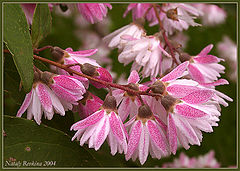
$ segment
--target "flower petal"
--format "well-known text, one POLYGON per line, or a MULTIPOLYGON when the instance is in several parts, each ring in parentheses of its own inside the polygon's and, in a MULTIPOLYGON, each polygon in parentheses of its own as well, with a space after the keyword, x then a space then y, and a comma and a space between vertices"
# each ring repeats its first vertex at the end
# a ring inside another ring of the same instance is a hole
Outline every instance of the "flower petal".
POLYGON ((170 115, 173 115, 169 113, 168 118, 168 127, 167 131, 168 139, 170 147, 171 152, 175 155, 176 154, 177 146, 177 133, 175 124, 173 118, 172 120, 172 116, 170 115))
POLYGON ((116 137, 121 143, 124 141, 124 137, 123 130, 122 130, 120 122, 123 122, 119 119, 118 119, 115 113, 116 112, 111 112, 111 116, 109 118, 110 126, 113 133, 116 137))
POLYGON ((174 110, 176 113, 181 115, 187 118, 192 118, 190 119, 198 118, 206 116, 209 116, 206 113, 198 109, 197 109, 185 104, 179 104, 175 106, 175 110, 174 110))
POLYGON ((204 103, 211 99, 213 97, 214 93, 213 91, 209 90, 199 90, 195 91, 180 99, 190 104, 195 104, 204 103))
POLYGON ((109 133, 110 127, 109 123, 109 119, 106 117, 104 121, 103 125, 100 129, 99 127, 99 132, 97 128, 96 130, 96 134, 95 141, 94 146, 95 144, 95 150, 97 151, 101 146, 105 140, 107 136, 109 133))
POLYGON ((213 48, 213 44, 211 44, 207 46, 196 56, 204 56, 208 54, 211 50, 213 48))
POLYGON ((192 79, 200 83, 204 83, 205 81, 204 77, 200 71, 199 71, 195 65, 191 64, 189 64, 188 68, 190 76, 192 77, 192 79))
POLYGON ((139 143, 139 160, 142 165, 144 164, 147 159, 149 150, 149 133, 147 128, 145 127, 147 126, 143 126, 139 143))
POLYGON ((17 113, 16 117, 21 117, 22 115, 26 110, 29 106, 31 102, 32 98, 32 90, 27 94, 26 95, 24 101, 17 113))
POLYGON ((130 74, 129 78, 128 79, 128 83, 138 83, 140 79, 137 71, 135 70, 133 70, 130 74))

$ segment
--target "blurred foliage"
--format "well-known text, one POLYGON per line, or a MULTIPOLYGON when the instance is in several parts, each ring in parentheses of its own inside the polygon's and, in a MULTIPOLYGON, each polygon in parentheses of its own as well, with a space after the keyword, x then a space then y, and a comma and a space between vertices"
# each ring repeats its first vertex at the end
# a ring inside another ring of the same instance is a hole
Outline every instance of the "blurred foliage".
MULTIPOLYGON (((153 159, 149 156, 143 167, 160 167, 165 162, 170 162, 182 152, 186 153, 190 157, 202 155, 213 149, 215 152, 215 156, 224 168, 232 165, 236 165, 237 156, 236 155, 237 146, 236 141, 237 135, 236 128, 237 116, 236 105, 237 101, 236 96, 236 83, 229 80, 231 84, 217 87, 218 90, 233 98, 234 101, 229 103, 229 107, 222 107, 222 115, 221 115, 218 127, 214 127, 214 133, 203 133, 203 141, 200 146, 191 146, 189 150, 181 149, 178 150, 176 155, 171 155, 170 157, 157 160, 153 159)), ((232 40, 236 42, 237 31, 236 28, 236 5, 230 4, 221 4, 220 6, 226 10, 228 15, 225 23, 212 27, 191 27, 186 31, 183 32, 190 37, 185 51, 192 55, 196 55, 207 45, 211 43, 215 45, 220 41, 224 35, 229 36, 232 40)), ((42 47, 46 45, 58 46, 64 49, 71 46, 74 50, 78 50, 82 43, 77 37, 74 32, 77 28, 73 18, 65 17, 52 13, 52 32, 40 43, 39 47, 42 47)), ((4 114, 14 116, 19 108, 24 98, 23 90, 19 92, 19 85, 20 79, 11 57, 10 55, 5 55, 4 72, 4 114)), ((124 159, 124 155, 118 154, 112 158, 109 148, 105 142, 102 148, 96 152, 92 149, 88 150, 92 153, 92 155, 101 160, 102 166, 131 167, 135 167, 140 166, 139 161, 135 162, 129 161, 127 163, 124 159), (119 165, 118 160, 121 164, 119 165)), ((70 125, 77 121, 79 117, 77 113, 67 112, 65 118, 55 114, 52 121, 43 120, 43 123, 52 128, 57 129, 72 136, 74 132, 69 132, 70 125)), ((110 28, 110 32, 128 24, 131 22, 131 14, 128 14, 126 18, 122 18, 124 12, 128 4, 113 4, 113 9, 109 11, 108 15, 112 22, 110 28)), ((131 64, 124 67, 124 65, 119 63, 117 59, 118 53, 116 49, 113 49, 109 57, 113 60, 113 65, 112 70, 119 76, 125 72, 127 77, 130 72, 131 64)), ((103 99, 107 92, 90 86, 90 91, 97 95, 103 99)), ((151 34, 158 31, 158 26, 153 27, 146 27, 148 33, 151 34)), ((39 53, 39 55, 47 58, 51 58, 49 51, 47 50, 39 53)), ((43 70, 47 69, 47 65, 40 62, 35 62, 36 65, 43 70)), ((226 72, 231 71, 231 66, 224 62, 222 63, 226 68, 226 72)), ((216 45, 210 53, 217 56, 216 45)), ((228 79, 224 73, 221 77, 228 79)), ((84 147, 79 146, 79 150, 84 147)), ((5 124, 9 124, 10 122, 5 122, 5 124)), ((22 117, 26 117, 25 113, 22 117)))

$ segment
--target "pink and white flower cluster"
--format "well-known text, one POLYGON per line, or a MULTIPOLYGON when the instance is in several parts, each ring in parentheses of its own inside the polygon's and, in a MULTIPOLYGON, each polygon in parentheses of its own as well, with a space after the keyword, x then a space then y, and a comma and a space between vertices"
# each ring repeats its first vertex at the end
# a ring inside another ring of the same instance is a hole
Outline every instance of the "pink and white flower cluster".
POLYGON ((220 164, 217 160, 214 155, 215 155, 214 151, 210 150, 207 154, 198 156, 197 158, 195 157, 190 158, 183 153, 180 154, 179 158, 175 159, 174 160, 172 163, 164 163, 162 167, 165 168, 220 168, 220 164))

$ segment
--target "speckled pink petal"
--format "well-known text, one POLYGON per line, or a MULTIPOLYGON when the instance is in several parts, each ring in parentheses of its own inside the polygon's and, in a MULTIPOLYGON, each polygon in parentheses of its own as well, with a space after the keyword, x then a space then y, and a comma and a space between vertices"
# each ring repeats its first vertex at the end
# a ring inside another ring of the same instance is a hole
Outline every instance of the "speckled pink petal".
POLYGON ((138 83, 140 79, 137 71, 135 70, 133 70, 133 72, 132 70, 128 79, 128 83, 138 83))
POLYGON ((189 64, 189 62, 187 61, 179 65, 173 70, 165 76, 162 78, 161 77, 161 81, 165 82, 174 80, 182 76, 183 72, 187 69, 187 67, 189 64))
POLYGON ((27 94, 26 95, 24 101, 17 113, 16 117, 21 117, 22 115, 26 110, 29 106, 31 102, 32 98, 32 90, 27 94))
POLYGON ((142 165, 144 164, 147 159, 149 151, 149 133, 147 128, 145 127, 147 126, 143 126, 139 143, 139 160, 142 165))
POLYGON ((53 80, 54 80, 56 84, 60 85, 62 87, 69 89, 80 89, 81 91, 85 91, 85 89, 81 82, 79 80, 72 78, 68 76, 63 75, 59 75, 54 77, 53 76, 53 80))
POLYGON ((72 129, 74 130, 83 129, 89 126, 94 124, 100 120, 104 115, 104 110, 100 110, 102 111, 98 111, 86 118, 85 119, 78 122, 72 125, 70 129, 72 130, 72 129))
POLYGON ((221 61, 222 60, 217 57, 212 55, 208 55, 206 56, 199 56, 198 58, 198 56, 194 58, 194 62, 195 61, 202 64, 217 63, 221 61))
POLYGON ((175 124, 173 118, 172 120, 172 116, 170 115, 173 115, 169 113, 168 118, 168 127, 167 134, 170 147, 171 152, 175 155, 176 154, 177 146, 177 133, 175 124))
POLYGON ((175 97, 180 98, 185 96, 197 90, 199 90, 201 89, 195 86, 181 85, 177 84, 173 84, 173 85, 167 87, 167 92, 174 96, 175 97))
POLYGON ((76 51, 75 52, 71 49, 73 48, 68 48, 64 50, 68 51, 67 52, 72 54, 79 55, 81 57, 82 57, 90 56, 94 54, 99 50, 97 49, 90 49, 88 50, 76 51))
MULTIPOLYGON (((104 68, 100 67, 95 70, 99 73, 99 76, 93 76, 101 80, 108 82, 112 82, 112 77, 110 73, 104 68)), ((90 80, 89 80, 91 84, 95 86, 97 88, 106 88, 106 86, 97 82, 90 80)))
POLYGON ((118 109, 119 115, 123 122, 124 122, 130 113, 130 108, 129 103, 130 105, 130 99, 129 97, 125 97, 121 103, 118 109))
POLYGON ((150 135, 150 136, 152 140, 155 144, 162 152, 166 154, 167 152, 166 144, 165 144, 163 136, 160 132, 158 128, 155 123, 152 122, 154 121, 149 120, 147 121, 147 125, 150 135))
POLYGON ((197 109, 185 104, 179 104, 175 106, 175 111, 176 113, 188 118, 195 119, 193 118, 198 118, 203 117, 208 115, 204 112, 198 109, 197 109))
POLYGON ((215 86, 229 84, 229 82, 225 79, 220 79, 216 81, 211 83, 203 83, 200 85, 207 87, 215 87, 215 86))
POLYGON ((42 106, 47 112, 52 113, 53 113, 52 101, 49 93, 48 92, 47 88, 45 87, 47 86, 41 83, 39 83, 37 87, 36 85, 36 92, 38 96, 42 106))
POLYGON ((154 116, 158 123, 161 128, 166 132, 167 132, 167 125, 159 118, 160 117, 154 116))
POLYGON ((209 90, 199 90, 195 91, 180 99, 190 104, 197 104, 204 103, 211 99, 213 97, 214 93, 213 91, 209 90))
POLYGON ((213 48, 213 44, 211 44, 207 46, 196 56, 204 56, 208 54, 211 50, 213 48))
POLYGON ((111 116, 109 118, 110 126, 113 133, 120 142, 123 142, 124 140, 123 130, 121 128, 121 123, 120 125, 121 120, 119 120, 116 116, 115 112, 111 112, 111 116))
MULTIPOLYGON (((98 150, 101 146, 105 140, 108 134, 110 129, 109 121, 110 120, 106 117, 104 121, 103 126, 100 128, 98 129, 100 129, 99 132, 96 132, 95 142, 94 146, 95 144, 95 150, 98 150)), ((96 131, 98 131, 97 129, 96 131)))
POLYGON ((137 120, 139 121, 137 121, 133 124, 132 129, 131 129, 128 143, 127 154, 125 156, 126 160, 129 160, 133 154, 136 149, 137 149, 139 142, 142 130, 142 125, 141 121, 137 120))
POLYGON ((54 84, 50 86, 52 87, 51 88, 56 95, 61 98, 68 102, 75 102, 81 99, 81 96, 79 97, 72 94, 68 91, 60 86, 59 86, 55 84, 54 84))
POLYGON ((198 67, 193 66, 195 65, 189 64, 188 67, 189 73, 193 80, 194 80, 200 83, 204 83, 205 81, 204 77, 201 72, 196 68, 198 67))

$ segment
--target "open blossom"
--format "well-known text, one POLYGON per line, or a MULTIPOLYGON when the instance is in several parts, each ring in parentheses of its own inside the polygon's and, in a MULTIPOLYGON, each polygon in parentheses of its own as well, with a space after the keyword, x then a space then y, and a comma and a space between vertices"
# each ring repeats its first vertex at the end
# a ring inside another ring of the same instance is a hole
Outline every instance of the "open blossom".
POLYGON ((138 39, 130 37, 124 37, 124 39, 128 41, 122 51, 119 55, 118 58, 119 62, 123 63, 126 65, 133 61, 132 70, 139 70, 142 68, 141 74, 142 72, 143 77, 155 77, 160 73, 161 69, 161 64, 162 56, 163 54, 170 57, 170 56, 163 48, 163 44, 157 36, 142 36, 142 37, 138 39))
POLYGON ((215 56, 207 54, 212 50, 213 46, 211 43, 210 45, 206 46, 199 54, 195 56, 191 56, 187 54, 180 56, 180 61, 182 62, 186 61, 190 61, 190 63, 188 66, 188 70, 190 75, 192 79, 200 83, 210 83, 217 80, 220 75, 220 73, 224 73, 224 71, 225 67, 223 65, 219 64, 217 64, 221 61, 223 61, 224 60, 215 56))
POLYGON ((104 17, 106 17, 108 11, 108 7, 110 9, 112 9, 112 6, 108 3, 79 3, 78 2, 77 7, 79 11, 87 21, 91 22, 93 24, 99 21, 102 21, 104 17))
POLYGON ((224 36, 222 41, 217 44, 217 49, 219 56, 220 56, 226 60, 229 64, 230 67, 231 65, 231 70, 228 74, 230 78, 232 81, 236 81, 237 79, 237 46, 229 37, 225 36, 224 36))
POLYGON ((44 112, 45 117, 49 120, 53 119, 54 112, 58 113, 64 117, 66 110, 72 110, 72 104, 77 104, 77 101, 83 98, 82 95, 86 92, 85 88, 80 81, 74 78, 69 76, 57 75, 47 72, 40 73, 36 72, 34 74, 34 81, 32 90, 27 94, 23 103, 17 113, 17 117, 21 117, 23 113, 27 110, 27 119, 32 119, 33 116, 38 125, 41 123, 41 118, 44 112))
POLYGON ((109 145, 111 149, 111 154, 114 155, 118 152, 120 153, 124 152, 126 155, 127 149, 127 142, 126 140, 128 136, 121 120, 119 116, 118 115, 116 107, 116 101, 114 97, 109 95, 110 96, 107 96, 103 104, 99 109, 99 110, 94 113, 88 117, 72 125, 71 130, 73 130, 77 131, 72 139, 73 140, 76 138, 81 141, 80 142, 81 147, 84 143, 88 143, 89 147, 89 148, 93 148, 96 150, 98 150, 107 138, 109 145))
MULTIPOLYGON (((135 95, 120 89, 119 90, 115 90, 112 92, 117 101, 117 105, 119 105, 118 109, 119 115, 123 122, 124 121, 125 121, 130 114, 130 118, 131 118, 137 114, 137 112, 138 108, 141 104, 140 100, 135 95)), ((147 89, 149 87, 140 84, 138 83, 140 79, 138 73, 134 70, 133 70, 130 75, 128 79, 128 88, 135 90, 141 90, 143 91, 147 89)))
MULTIPOLYGON (((169 35, 172 35, 176 30, 181 31, 185 30, 189 28, 189 26, 201 26, 193 20, 197 17, 201 15, 202 15, 202 11, 201 11, 194 7, 188 4, 184 3, 167 3, 162 6, 162 10, 166 12, 160 12, 160 14, 159 16, 162 21, 163 26, 169 35)), ((152 23, 149 24, 152 26, 158 24, 158 21, 156 17, 155 18, 152 23)))
POLYGON ((127 42, 127 40, 122 39, 122 35, 123 36, 127 37, 130 36, 134 39, 138 39, 142 36, 146 34, 144 28, 140 25, 136 23, 132 23, 130 24, 125 26, 104 37, 103 40, 108 46, 108 47, 113 48, 119 48, 120 50, 123 49, 123 48, 127 42))
POLYGON ((214 156, 214 151, 210 150, 207 154, 198 156, 199 157, 194 157, 190 158, 183 153, 180 154, 179 158, 175 159, 174 160, 172 163, 165 163, 163 164, 163 168, 218 168, 220 167, 220 163, 218 162, 214 156))
POLYGON ((127 153, 125 156, 126 160, 130 160, 128 159, 132 158, 134 162, 138 157, 140 162, 143 165, 147 159, 149 153, 151 154, 152 158, 156 158, 159 159, 163 156, 167 156, 169 153, 168 145, 167 141, 166 136, 163 129, 159 124, 157 120, 159 120, 153 114, 150 109, 148 105, 143 105, 139 107, 137 116, 128 121, 125 125, 130 130, 129 133, 129 137, 128 144, 127 153))
POLYGON ((208 26, 212 26, 218 24, 220 24, 224 22, 226 18, 226 13, 223 9, 216 5, 203 3, 195 3, 197 4, 192 4, 194 7, 202 11, 203 13, 202 17, 201 15, 202 24, 208 26))

